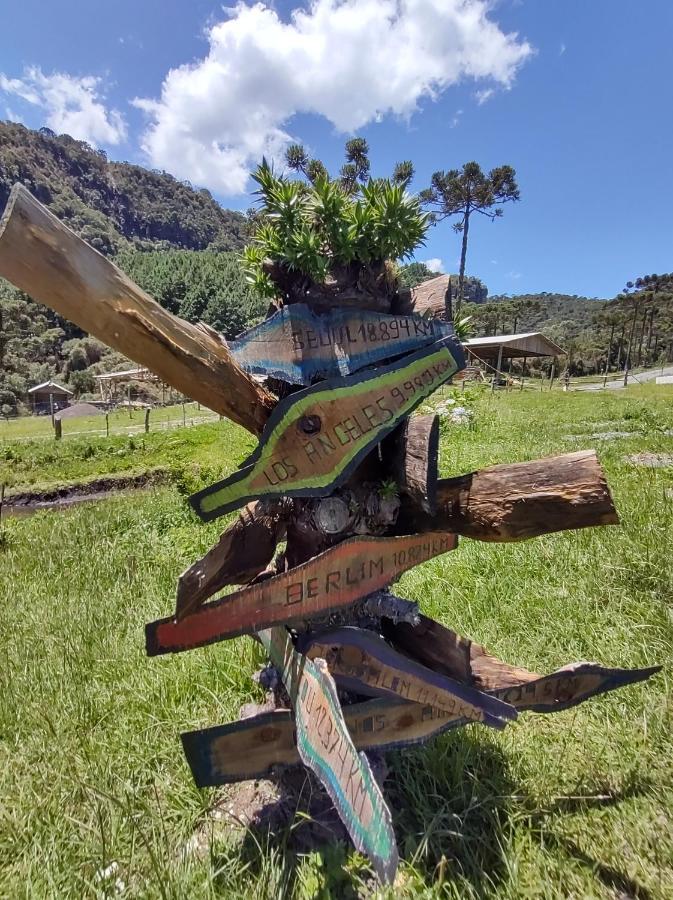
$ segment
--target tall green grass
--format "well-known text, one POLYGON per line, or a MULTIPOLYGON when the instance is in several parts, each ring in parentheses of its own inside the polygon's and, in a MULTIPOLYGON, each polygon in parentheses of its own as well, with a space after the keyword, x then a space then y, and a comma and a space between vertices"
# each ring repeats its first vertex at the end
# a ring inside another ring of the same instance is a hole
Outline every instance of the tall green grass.
MULTIPOLYGON (((494 545, 463 540, 456 551, 405 574, 396 591, 420 602, 424 610, 507 660, 543 673, 570 661, 588 659, 619 667, 663 663, 665 671, 651 680, 551 717, 524 714, 501 735, 475 725, 446 735, 425 746, 391 754, 386 793, 391 802, 402 860, 396 897, 673 897, 673 751, 670 662, 673 636, 673 468, 639 469, 624 458, 644 450, 673 454, 671 393, 642 388, 608 395, 455 395, 474 410, 473 426, 442 425, 443 474, 597 445, 623 523, 619 526, 553 535, 518 544, 494 545), (589 438, 591 432, 631 430, 634 436, 613 441, 589 438)), ((240 704, 261 695, 250 677, 263 656, 249 637, 158 660, 144 657, 144 622, 171 612, 178 573, 215 540, 224 523, 199 524, 173 486, 84 508, 2 522, 0 542, 0 897, 342 897, 371 889, 366 863, 344 845, 297 857, 290 851, 287 831, 269 838, 227 834, 210 814, 221 793, 195 789, 182 755, 178 732, 236 718, 240 704), (184 852, 194 834, 199 834, 206 854, 184 852), (113 862, 118 868, 106 881, 95 877, 113 862)), ((164 435, 152 436, 138 465, 161 458, 196 482, 233 468, 250 448, 249 438, 230 426, 211 425, 164 435)), ((43 480, 80 478, 86 461, 65 455, 42 465, 43 480)), ((20 455, 14 481, 18 489, 39 470, 20 455)), ((98 474, 113 456, 104 440, 95 446, 98 474)))

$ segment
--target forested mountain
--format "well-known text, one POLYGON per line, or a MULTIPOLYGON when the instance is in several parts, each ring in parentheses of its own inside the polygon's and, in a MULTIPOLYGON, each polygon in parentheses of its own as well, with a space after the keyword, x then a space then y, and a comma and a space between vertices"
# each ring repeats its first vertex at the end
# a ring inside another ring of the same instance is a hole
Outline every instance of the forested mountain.
POLYGON ((101 252, 111 255, 131 246, 167 249, 172 247, 196 250, 212 249, 222 251, 241 249, 245 243, 246 219, 242 214, 223 209, 206 190, 197 190, 164 172, 151 171, 125 162, 109 162, 105 153, 67 135, 56 135, 48 129, 33 131, 18 123, 0 121, 0 211, 5 207, 13 183, 21 182, 59 217, 101 252))
MULTIPOLYGON (((94 375, 130 366, 131 362, 64 320, 48 308, 35 303, 23 293, 0 279, 0 413, 11 416, 28 404, 28 388, 51 378, 69 387, 78 396, 94 392, 95 386, 94 375)), ((231 339, 263 313, 267 304, 253 295, 244 278, 237 254, 180 250, 139 252, 126 250, 114 260, 142 287, 169 310, 191 321, 204 321, 231 339)))

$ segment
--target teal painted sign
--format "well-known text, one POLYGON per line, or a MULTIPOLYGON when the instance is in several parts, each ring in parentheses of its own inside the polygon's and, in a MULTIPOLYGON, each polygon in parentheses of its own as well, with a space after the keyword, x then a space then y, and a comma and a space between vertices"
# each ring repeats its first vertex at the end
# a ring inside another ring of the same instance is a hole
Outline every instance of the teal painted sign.
POLYGON ((373 775, 366 755, 358 753, 345 723, 334 683, 323 660, 310 660, 295 651, 286 628, 277 627, 259 633, 259 637, 272 662, 279 671, 294 708, 297 750, 303 763, 313 771, 323 784, 343 821, 356 848, 369 856, 382 883, 393 884, 398 863, 398 855, 390 812, 373 775))

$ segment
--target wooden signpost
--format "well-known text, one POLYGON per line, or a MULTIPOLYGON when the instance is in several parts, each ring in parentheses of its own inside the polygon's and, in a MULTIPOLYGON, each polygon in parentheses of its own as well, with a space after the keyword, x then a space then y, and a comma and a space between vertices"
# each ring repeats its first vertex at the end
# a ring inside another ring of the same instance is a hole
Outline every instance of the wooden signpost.
MULTIPOLYGON (((294 721, 290 710, 277 710, 227 724, 185 733, 181 736, 186 757, 197 785, 204 787, 264 777, 272 773, 274 767, 296 765, 300 760, 294 734, 294 721)), ((356 749, 384 751, 417 744, 443 732, 461 717, 429 706, 396 699, 380 698, 342 707, 343 717, 356 749)))
POLYGON ((391 315, 353 308, 335 308, 321 314, 305 304, 299 303, 287 306, 228 344, 239 366, 248 372, 269 376, 294 384, 311 385, 317 380, 350 375, 363 368, 393 357, 411 353, 442 338, 453 336, 453 328, 442 320, 413 315, 391 315))
POLYGON ((504 728, 508 721, 516 718, 516 712, 512 706, 502 703, 470 686, 433 671, 390 647, 383 638, 366 629, 351 627, 344 627, 321 632, 301 642, 300 647, 309 658, 319 657, 326 660, 329 670, 339 686, 359 694, 379 696, 391 696, 436 708, 457 716, 497 728, 504 728))
MULTIPOLYGON (((204 787, 269 776, 277 766, 297 765, 300 761, 295 739, 293 718, 289 710, 278 710, 227 724, 183 734, 182 739, 186 757, 197 785, 204 787)), ((457 712, 451 713, 430 706, 396 699, 381 698, 343 707, 344 719, 357 750, 383 751, 414 745, 471 722, 457 712)), ((501 679, 505 684, 493 689, 493 695, 510 703, 520 712, 554 713, 584 702, 594 696, 645 680, 658 671, 660 667, 640 669, 611 669, 588 663, 576 663, 544 677, 526 673, 532 679, 510 684, 506 673, 501 679)), ((503 671, 512 668, 502 663, 503 671)))
POLYGON ((335 686, 323 659, 311 660, 295 651, 286 628, 273 628, 259 633, 259 637, 281 677, 293 705, 297 748, 302 762, 320 778, 357 848, 370 858, 381 881, 389 884, 393 883, 398 863, 398 856, 391 816, 366 756, 357 752, 343 717, 335 686))
POLYGON ((346 480, 366 454, 421 403, 463 365, 464 357, 455 339, 446 338, 399 361, 375 370, 346 378, 326 381, 287 397, 276 406, 265 428, 256 450, 237 473, 193 495, 189 500, 202 520, 208 521, 236 508, 248 500, 263 497, 325 496, 346 480))
POLYGON ((418 564, 455 548, 457 541, 452 534, 427 534, 397 537, 354 537, 340 543, 305 563, 288 571, 244 588, 202 607, 179 621, 171 617, 155 621, 146 625, 146 647, 149 656, 184 651, 269 627, 284 622, 299 622, 349 606, 367 595, 384 587, 404 572, 418 564))
POLYGON ((204 786, 268 774, 274 766, 303 762, 316 774, 336 806, 356 846, 369 856, 381 881, 392 884, 398 861, 391 817, 362 750, 408 745, 474 720, 500 728, 520 710, 555 712, 610 690, 648 678, 657 668, 627 671, 580 662, 543 677, 498 661, 482 648, 417 612, 403 601, 387 593, 387 604, 372 596, 410 568, 455 548, 457 534, 483 541, 514 541, 565 529, 617 523, 617 514, 593 450, 488 469, 438 480, 439 427, 436 416, 408 416, 466 363, 451 325, 413 315, 413 289, 405 300, 385 260, 354 259, 351 265, 333 268, 322 285, 271 258, 262 267, 277 292, 276 313, 229 345, 213 328, 173 317, 110 262, 61 223, 21 185, 15 185, 0 224, 0 276, 139 364, 149 366, 165 383, 245 427, 260 439, 257 449, 237 473, 190 498, 201 519, 211 520, 250 501, 212 549, 180 575, 175 615, 146 625, 148 655, 185 651, 242 634, 258 632, 290 698, 292 708, 183 736, 183 745, 197 784, 204 786), (342 707, 332 676, 353 690, 386 694, 380 699, 342 707), (203 605, 218 589, 231 584, 244 585, 232 594, 203 605), (266 388, 252 374, 268 376, 266 388))

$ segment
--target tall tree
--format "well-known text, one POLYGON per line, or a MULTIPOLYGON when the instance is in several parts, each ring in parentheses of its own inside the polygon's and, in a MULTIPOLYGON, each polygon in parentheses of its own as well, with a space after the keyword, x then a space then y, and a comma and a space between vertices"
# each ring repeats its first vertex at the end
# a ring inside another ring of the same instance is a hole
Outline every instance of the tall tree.
POLYGON ((473 213, 478 213, 492 220, 502 216, 501 204, 521 199, 516 179, 516 172, 511 166, 505 165, 492 169, 488 174, 484 173, 478 163, 473 161, 464 164, 461 170, 438 171, 433 174, 430 187, 420 193, 420 198, 432 212, 435 223, 455 215, 461 218, 453 225, 455 231, 462 234, 462 241, 458 293, 454 315, 458 317, 464 297, 464 282, 470 220, 473 213))

